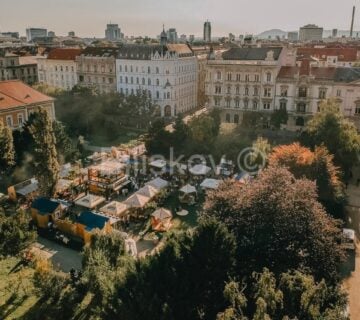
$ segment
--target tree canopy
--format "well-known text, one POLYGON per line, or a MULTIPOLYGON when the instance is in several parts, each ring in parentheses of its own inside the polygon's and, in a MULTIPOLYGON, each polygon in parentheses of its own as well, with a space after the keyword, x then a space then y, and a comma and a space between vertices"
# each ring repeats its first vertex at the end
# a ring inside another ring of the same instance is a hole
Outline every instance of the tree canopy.
POLYGON ((345 118, 343 114, 340 111, 340 107, 336 100, 325 100, 320 106, 320 111, 309 121, 301 138, 301 142, 305 145, 313 149, 317 146, 324 145, 334 157, 335 164, 341 167, 342 171, 345 173, 345 177, 348 178, 353 165, 358 164, 358 155, 360 151, 360 137, 354 124, 345 118))
POLYGON ((4 125, 2 121, 0 121, 0 172, 2 171, 6 171, 12 168, 15 164, 15 152, 13 140, 12 131, 8 126, 4 125))
POLYGON ((229 181, 223 183, 217 191, 209 194, 205 204, 204 216, 215 217, 218 221, 222 221, 237 237, 239 266, 241 274, 249 274, 254 271, 261 271, 265 266, 277 274, 301 267, 310 271, 317 278, 336 279, 338 263, 343 260, 344 254, 341 244, 341 231, 338 226, 338 222, 328 216, 322 206, 317 200, 317 196, 315 183, 305 179, 297 179, 283 167, 268 167, 252 183, 241 186, 235 182, 229 181))

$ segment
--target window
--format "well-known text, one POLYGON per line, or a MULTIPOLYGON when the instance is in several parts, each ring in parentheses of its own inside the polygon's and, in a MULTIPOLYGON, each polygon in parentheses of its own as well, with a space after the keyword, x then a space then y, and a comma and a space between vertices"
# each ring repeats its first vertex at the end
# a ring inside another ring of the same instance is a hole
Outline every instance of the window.
POLYGON ((149 77, 148 81, 148 85, 151 86, 151 79, 149 77))
POLYGON ((125 72, 127 72, 128 68, 127 69, 127 65, 125 65, 125 72))
POLYGON ((240 101, 241 100, 237 99, 235 101, 235 107, 239 108, 240 106, 240 101))
POLYGON ((257 110, 258 104, 258 102, 257 101, 253 101, 253 110, 257 110))
POLYGON ((307 88, 305 87, 300 87, 299 90, 299 97, 302 98, 306 98, 307 96, 307 88))
POLYGON ((231 94, 231 86, 227 86, 227 94, 231 94))
POLYGON ((287 97, 288 95, 288 88, 286 87, 282 87, 281 90, 281 97, 287 97))
POLYGON ((133 84, 133 77, 130 78, 130 83, 133 84))
POLYGON ((237 82, 241 81, 241 74, 236 74, 236 81, 239 81, 237 82))
POLYGON ((286 111, 287 109, 287 101, 285 100, 281 101, 280 102, 280 110, 286 111))
POLYGON ((231 100, 229 99, 227 100, 226 101, 226 107, 229 108, 231 107, 231 100))
POLYGON ((218 98, 214 98, 214 100, 215 106, 219 107, 220 105, 220 99, 218 98))
POLYGON ((217 74, 216 78, 217 80, 221 80, 222 76, 220 71, 218 71, 217 74))
POLYGON ((6 119, 6 123, 8 127, 12 127, 12 117, 11 116, 7 116, 6 119))
POLYGON ((167 99, 170 99, 170 92, 167 92, 167 99))
POLYGON ((256 74, 255 77, 255 82, 260 82, 260 78, 258 74, 256 74))
POLYGON ((227 75, 227 80, 230 81, 232 80, 232 75, 233 74, 229 73, 227 75))
POLYGON ((248 96, 249 94, 249 88, 247 87, 245 87, 245 96, 248 96))
POLYGON ((227 113, 225 119, 227 123, 230 123, 231 119, 230 121, 230 114, 227 113))
POLYGON ((326 99, 326 92, 327 90, 323 88, 320 88, 319 91, 319 99, 326 99))
POLYGON ((258 87, 254 87, 254 96, 258 96, 259 95, 259 91, 258 87))
POLYGON ((142 85, 145 85, 145 78, 142 78, 142 85))
POLYGON ((244 109, 248 109, 249 103, 249 101, 248 100, 244 100, 244 109))
POLYGON ((159 74, 159 67, 156 67, 156 74, 159 74))
POLYGON ((251 75, 247 74, 245 76, 245 81, 248 82, 250 81, 250 76, 251 75))
POLYGON ((236 94, 239 95, 240 93, 240 88, 238 85, 236 88, 236 94))
POLYGON ((156 91, 156 98, 159 99, 160 98, 160 94, 159 91, 156 91))
POLYGON ((267 82, 271 82, 272 80, 272 75, 269 71, 266 75, 266 80, 267 82))
POLYGON ((236 114, 234 116, 234 123, 238 124, 239 122, 239 116, 240 115, 236 114))
POLYGON ((156 79, 156 85, 159 86, 159 79, 156 79))
POLYGON ((139 78, 137 76, 136 80, 136 84, 139 84, 139 78))
POLYGON ((18 114, 18 125, 21 126, 22 126, 23 122, 23 115, 22 114, 18 114))
POLYGON ((148 74, 152 73, 151 72, 151 69, 149 65, 148 70, 148 74))
POLYGON ((264 97, 271 97, 271 88, 265 88, 264 91, 264 97))
POLYGON ((340 92, 342 91, 338 89, 336 95, 337 97, 341 97, 342 92, 340 92))
MULTIPOLYGON (((123 79, 121 75, 119 78, 119 83, 122 83, 123 81, 123 79)), ((82 76, 81 75, 81 77, 82 77, 82 76)))
POLYGON ((270 104, 271 103, 267 102, 263 104, 263 109, 265 110, 269 110, 270 108, 270 104))
POLYGON ((130 68, 130 72, 133 72, 133 66, 131 64, 130 68))
POLYGON ((125 77, 125 82, 127 85, 128 81, 128 77, 125 77))
POLYGON ((300 113, 305 113, 306 111, 306 104, 302 103, 298 103, 297 106, 297 112, 300 113))
POLYGON ((221 86, 215 86, 215 94, 221 94, 221 86))
POLYGON ((122 67, 123 66, 119 65, 119 72, 122 72, 122 67))

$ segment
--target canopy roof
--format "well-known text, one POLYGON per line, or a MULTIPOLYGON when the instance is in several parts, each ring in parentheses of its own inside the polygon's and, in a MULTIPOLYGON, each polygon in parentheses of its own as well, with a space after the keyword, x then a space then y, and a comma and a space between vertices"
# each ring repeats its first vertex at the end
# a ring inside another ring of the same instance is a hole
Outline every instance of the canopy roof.
POLYGON ((195 187, 190 185, 191 184, 188 184, 186 185, 180 189, 180 192, 182 192, 186 194, 196 193, 196 189, 195 187))
POLYGON ((160 190, 150 185, 147 185, 137 191, 136 193, 142 195, 147 196, 145 197, 153 198, 160 190))
POLYGON ((155 160, 150 163, 150 166, 161 169, 165 167, 166 165, 166 161, 161 159, 157 159, 159 160, 155 160))
POLYGON ((203 164, 198 164, 189 169, 190 173, 194 175, 205 175, 209 173, 211 169, 211 168, 203 164))
POLYGON ((105 200, 105 198, 103 197, 91 194, 89 194, 75 201, 75 204, 83 207, 91 209, 104 202, 105 200))
POLYGON ((155 218, 157 220, 161 220, 170 219, 172 218, 172 214, 171 211, 163 208, 159 208, 150 215, 155 218))
POLYGON ((135 193, 123 202, 125 204, 129 207, 132 208, 143 208, 150 200, 150 198, 140 194, 135 193))
POLYGON ((100 211, 106 214, 113 216, 119 216, 126 212, 128 208, 129 207, 125 204, 121 202, 115 201, 113 201, 99 209, 101 210, 100 211))
POLYGON ((216 189, 218 188, 221 181, 222 180, 212 179, 206 179, 199 185, 203 188, 208 189, 216 189))
POLYGON ((169 185, 168 181, 165 180, 158 177, 158 178, 152 180, 145 184, 160 190, 165 188, 169 185))

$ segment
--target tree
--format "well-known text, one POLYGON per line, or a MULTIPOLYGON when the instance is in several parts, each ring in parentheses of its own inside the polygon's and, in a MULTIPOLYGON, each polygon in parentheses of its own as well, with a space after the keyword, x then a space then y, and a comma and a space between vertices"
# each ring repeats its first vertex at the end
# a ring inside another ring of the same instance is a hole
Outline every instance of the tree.
POLYGON ((344 257, 344 252, 340 244, 342 236, 337 221, 328 216, 323 208, 317 200, 316 188, 314 183, 305 179, 297 179, 286 169, 279 167, 271 167, 266 169, 251 183, 240 187, 236 182, 230 181, 224 182, 216 192, 210 192, 207 198, 203 215, 213 217, 222 222, 236 235, 238 248, 238 266, 240 274, 249 275, 254 271, 259 272, 265 267, 270 269, 277 274, 293 269, 306 268, 318 279, 325 278, 334 281, 337 277, 337 266, 344 257))
POLYGON ((56 142, 52 122, 46 110, 39 108, 36 112, 32 114, 25 125, 26 129, 30 134, 33 140, 34 148, 31 153, 33 156, 33 165, 35 174, 39 182, 39 189, 42 195, 47 196, 51 196, 54 194, 59 172, 59 164, 57 159, 56 142))
POLYGON ((4 125, 2 121, 0 121, 0 172, 2 171, 4 172, 8 170, 14 166, 15 164, 15 152, 12 133, 11 129, 8 126, 4 125))
POLYGON ((360 151, 360 137, 354 124, 347 120, 340 111, 339 104, 334 100, 325 100, 320 106, 320 111, 309 121, 301 138, 301 143, 313 149, 317 146, 324 145, 334 157, 335 164, 341 167, 342 170, 345 174, 345 178, 348 178, 353 166, 358 163, 358 155, 360 151))
POLYGON ((274 110, 274 111, 271 115, 270 123, 275 127, 275 128, 280 129, 282 124, 287 124, 288 118, 288 114, 286 110, 282 109, 277 109, 279 110, 274 110))
POLYGON ((65 162, 74 160, 78 157, 79 153, 74 146, 72 141, 68 135, 65 126, 61 122, 57 121, 53 121, 53 128, 54 134, 56 141, 56 147, 58 158, 59 163, 64 164, 65 162))
POLYGON ((267 139, 260 137, 258 137, 254 142, 252 146, 253 152, 254 152, 251 161, 253 165, 256 165, 260 167, 264 167, 267 161, 268 156, 271 151, 271 146, 267 139))
POLYGON ((29 220, 26 215, 22 210, 10 216, 0 213, 0 255, 4 256, 9 255, 15 255, 19 254, 22 250, 28 247, 36 238, 36 233, 29 228, 29 220))
POLYGON ((304 177, 308 179, 316 182, 318 191, 319 199, 329 210, 334 209, 339 209, 339 205, 344 204, 345 196, 344 187, 341 178, 341 174, 339 168, 334 165, 333 161, 333 157, 324 146, 320 147, 315 147, 314 151, 302 146, 298 142, 290 145, 283 145, 275 147, 269 158, 269 165, 286 167, 296 178, 300 178, 304 177))

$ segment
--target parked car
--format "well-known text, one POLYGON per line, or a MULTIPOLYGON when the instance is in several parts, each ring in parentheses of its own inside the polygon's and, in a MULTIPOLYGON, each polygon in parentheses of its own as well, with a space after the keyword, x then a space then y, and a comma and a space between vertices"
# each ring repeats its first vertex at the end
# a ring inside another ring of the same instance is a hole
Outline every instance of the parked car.
POLYGON ((352 229, 345 228, 343 229, 343 233, 345 240, 345 249, 347 250, 351 250, 351 251, 355 250, 356 246, 355 245, 355 231, 352 229))

